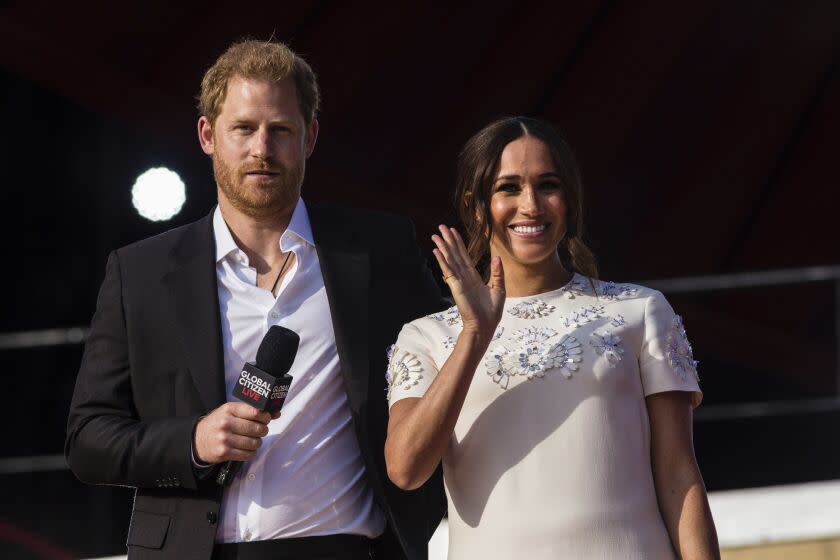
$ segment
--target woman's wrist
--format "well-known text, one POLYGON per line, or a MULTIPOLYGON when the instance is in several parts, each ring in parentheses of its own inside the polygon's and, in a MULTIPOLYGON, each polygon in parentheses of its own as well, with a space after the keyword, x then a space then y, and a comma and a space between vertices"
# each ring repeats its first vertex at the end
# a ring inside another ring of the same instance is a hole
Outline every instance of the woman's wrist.
POLYGON ((481 348, 483 352, 489 344, 496 328, 490 330, 477 328, 467 327, 465 325, 458 337, 458 344, 465 344, 481 348))

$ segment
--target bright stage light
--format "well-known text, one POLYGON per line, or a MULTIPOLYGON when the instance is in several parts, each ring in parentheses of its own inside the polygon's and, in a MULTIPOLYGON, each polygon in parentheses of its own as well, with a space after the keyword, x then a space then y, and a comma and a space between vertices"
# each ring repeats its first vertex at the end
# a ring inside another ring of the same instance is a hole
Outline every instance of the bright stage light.
POLYGON ((152 221, 163 221, 168 220, 179 213, 185 201, 185 186, 178 174, 164 167, 150 168, 138 177, 132 189, 132 201, 135 208, 142 217, 152 221))

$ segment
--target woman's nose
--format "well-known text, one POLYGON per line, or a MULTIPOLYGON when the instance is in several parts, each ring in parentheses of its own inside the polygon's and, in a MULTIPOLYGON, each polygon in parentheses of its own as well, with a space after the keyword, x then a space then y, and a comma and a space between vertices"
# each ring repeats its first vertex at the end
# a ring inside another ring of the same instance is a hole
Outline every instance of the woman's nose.
POLYGON ((520 210, 523 214, 532 215, 538 215, 541 211, 541 203, 539 195, 535 189, 529 186, 525 187, 520 198, 520 210))

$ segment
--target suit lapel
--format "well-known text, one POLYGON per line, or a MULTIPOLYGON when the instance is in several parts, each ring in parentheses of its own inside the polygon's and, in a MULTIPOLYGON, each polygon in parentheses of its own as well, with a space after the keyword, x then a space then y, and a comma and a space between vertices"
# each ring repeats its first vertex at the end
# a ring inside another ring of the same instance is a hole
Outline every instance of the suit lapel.
POLYGON ((370 277, 370 257, 367 247, 354 246, 345 229, 336 227, 318 207, 308 205, 309 216, 329 304, 338 355, 351 409, 357 414, 367 400, 369 377, 369 324, 368 308, 370 277))
POLYGON ((176 312, 178 327, 185 349, 191 375, 206 408, 210 410, 225 402, 224 387, 224 371, 219 307, 215 266, 215 239, 213 235, 212 214, 185 229, 181 241, 172 252, 173 267, 163 278, 163 282, 169 286, 176 312))

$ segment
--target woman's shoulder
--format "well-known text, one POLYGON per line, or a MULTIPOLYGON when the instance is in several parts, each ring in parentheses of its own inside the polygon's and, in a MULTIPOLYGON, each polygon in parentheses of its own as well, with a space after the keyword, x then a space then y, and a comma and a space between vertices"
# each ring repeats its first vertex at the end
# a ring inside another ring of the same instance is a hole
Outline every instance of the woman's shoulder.
POLYGON ((638 284, 593 278, 575 272, 572 279, 561 289, 557 295, 570 300, 580 297, 597 298, 601 303, 608 302, 645 299, 662 295, 656 289, 638 284))
POLYGON ((420 317, 404 325, 401 336, 424 337, 430 340, 437 340, 442 337, 452 336, 456 337, 463 324, 458 307, 453 305, 445 310, 420 317))

